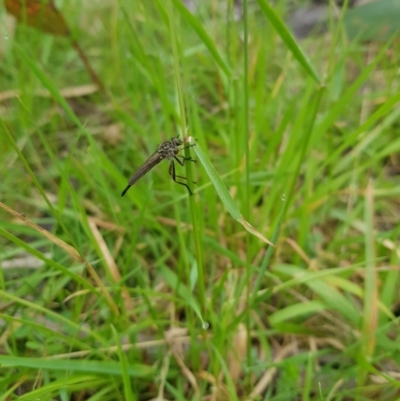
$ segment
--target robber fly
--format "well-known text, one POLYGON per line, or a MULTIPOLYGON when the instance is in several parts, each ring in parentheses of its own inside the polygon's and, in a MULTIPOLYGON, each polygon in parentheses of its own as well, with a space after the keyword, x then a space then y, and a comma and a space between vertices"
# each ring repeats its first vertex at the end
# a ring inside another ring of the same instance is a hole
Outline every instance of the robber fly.
POLYGON ((169 173, 175 182, 186 187, 191 195, 193 194, 191 190, 187 184, 176 180, 178 178, 186 179, 186 177, 176 175, 175 170, 175 165, 174 161, 176 161, 182 166, 184 166, 184 161, 189 160, 195 162, 193 159, 182 156, 178 156, 178 152, 182 149, 178 148, 184 143, 179 137, 174 137, 169 140, 162 143, 159 147, 137 170, 130 179, 128 184, 120 196, 124 196, 128 189, 133 185, 143 176, 147 173, 155 166, 165 159, 170 160, 169 173))

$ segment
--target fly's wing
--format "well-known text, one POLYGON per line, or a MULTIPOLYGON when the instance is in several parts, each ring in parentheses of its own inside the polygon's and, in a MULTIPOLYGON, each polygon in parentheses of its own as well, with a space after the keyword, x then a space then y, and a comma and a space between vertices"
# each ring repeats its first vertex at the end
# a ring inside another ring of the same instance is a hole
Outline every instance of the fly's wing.
POLYGON ((163 160, 165 158, 158 152, 160 151, 157 151, 151 155, 146 161, 146 162, 141 165, 136 171, 130 179, 128 184, 126 188, 124 190, 121 195, 123 197, 131 186, 137 182, 140 178, 148 172, 155 166, 163 160))
POLYGON ((134 184, 143 176, 148 172, 155 166, 163 160, 163 158, 161 154, 157 151, 151 155, 136 171, 132 176, 129 181, 129 186, 130 186, 134 184))

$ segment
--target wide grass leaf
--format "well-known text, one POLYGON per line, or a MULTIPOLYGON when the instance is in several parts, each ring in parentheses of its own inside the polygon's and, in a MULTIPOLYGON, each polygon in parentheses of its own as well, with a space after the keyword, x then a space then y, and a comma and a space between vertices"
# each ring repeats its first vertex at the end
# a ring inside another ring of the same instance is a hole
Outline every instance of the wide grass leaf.
POLYGON ((290 319, 304 317, 303 315, 318 313, 319 311, 327 309, 326 305, 322 302, 318 301, 308 301, 310 302, 305 302, 289 306, 278 311, 269 316, 269 321, 273 326, 279 323, 285 322, 290 319))

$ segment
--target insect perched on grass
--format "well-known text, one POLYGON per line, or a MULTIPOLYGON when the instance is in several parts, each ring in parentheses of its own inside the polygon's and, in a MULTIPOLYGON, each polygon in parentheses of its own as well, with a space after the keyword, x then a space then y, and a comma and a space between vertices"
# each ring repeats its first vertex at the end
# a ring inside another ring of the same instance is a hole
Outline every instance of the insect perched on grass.
POLYGON ((182 156, 178 156, 178 154, 181 149, 179 148, 184 142, 178 137, 174 137, 169 140, 162 143, 159 147, 137 170, 130 179, 128 184, 120 196, 124 196, 128 189, 133 185, 143 176, 164 159, 170 160, 169 174, 170 174, 175 182, 186 187, 191 195, 193 195, 192 191, 186 183, 182 182, 176 180, 177 176, 179 178, 186 179, 186 177, 176 175, 174 159, 182 166, 184 166, 184 161, 189 160, 195 162, 193 159, 182 156))

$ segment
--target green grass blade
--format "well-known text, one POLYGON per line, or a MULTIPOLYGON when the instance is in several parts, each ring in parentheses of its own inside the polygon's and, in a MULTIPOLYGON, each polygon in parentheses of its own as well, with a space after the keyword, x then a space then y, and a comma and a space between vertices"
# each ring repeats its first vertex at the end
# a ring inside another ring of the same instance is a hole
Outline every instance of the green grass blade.
POLYGON ((304 315, 313 314, 323 310, 327 309, 326 305, 320 301, 307 301, 309 302, 304 302, 292 305, 282 309, 274 313, 269 316, 269 321, 271 324, 273 326, 291 319, 299 317, 304 318, 303 314, 304 315))
MULTIPOLYGON (((173 4, 171 0, 169 0, 168 3, 169 29, 170 27, 171 44, 173 53, 174 71, 180 111, 181 134, 186 140, 187 130, 187 126, 184 99, 183 80, 180 65, 180 55, 178 51, 178 44, 176 32, 177 28, 175 21, 173 4)), ((196 251, 197 271, 198 279, 197 283, 202 315, 206 313, 206 299, 204 273, 204 253, 202 243, 202 235, 200 231, 200 222, 197 209, 197 205, 194 197, 190 196, 189 200, 194 236, 194 243, 196 251)), ((191 163, 186 163, 186 173, 188 182, 193 182, 192 175, 192 170, 191 163)), ((190 150, 187 146, 185 149, 185 157, 189 159, 190 157, 190 150)), ((185 263, 186 271, 185 275, 188 276, 188 263, 185 263)), ((183 247, 181 252, 186 253, 186 247, 183 247)), ((180 237, 182 242, 183 237, 181 234, 180 237)))
POLYGON ((74 280, 85 288, 93 292, 97 292, 96 288, 93 286, 86 280, 77 274, 53 260, 50 259, 45 256, 39 251, 35 249, 25 242, 21 240, 7 231, 0 228, 0 234, 12 241, 17 245, 28 252, 51 266, 55 269, 74 280))
POLYGON ((205 322, 202 315, 202 314, 198 305, 193 295, 188 287, 183 283, 179 282, 178 276, 171 270, 165 267, 161 266, 160 268, 162 272, 164 278, 167 284, 173 289, 177 288, 179 296, 188 303, 204 325, 205 322))
POLYGON ((249 232, 268 244, 274 245, 260 233, 245 220, 226 187, 207 155, 202 151, 200 147, 196 144, 193 148, 198 158, 201 162, 206 172, 219 196, 226 208, 233 218, 239 222, 249 232))
MULTIPOLYGON (((66 371, 86 373, 93 373, 117 376, 122 376, 121 367, 120 363, 112 361, 87 361, 65 360, 58 360, 52 359, 20 357, 4 355, 0 355, 0 364, 4 367, 21 367, 54 371, 66 371)), ((152 368, 146 365, 140 364, 131 364, 128 368, 127 372, 130 377, 145 377, 149 375, 153 372, 152 368)))
POLYGON ((114 341, 117 345, 117 352, 120 364, 120 371, 122 376, 124 388, 124 398, 128 401, 135 401, 132 390, 130 380, 130 372, 129 365, 127 360, 127 356, 125 354, 122 349, 120 340, 117 332, 114 326, 111 326, 114 338, 114 341))
MULTIPOLYGON (((55 399, 55 395, 60 393, 63 389, 68 388, 69 391, 81 391, 85 389, 96 389, 102 385, 103 379, 92 375, 83 374, 81 375, 68 375, 68 377, 52 381, 24 394, 20 397, 18 397, 18 401, 28 401, 50 399, 55 399), (50 393, 54 397, 49 398, 50 393)), ((4 401, 1 396, 0 401, 4 401)), ((5 398, 6 400, 9 398, 5 398)))
POLYGON ((82 129, 86 129, 84 127, 66 100, 61 94, 55 83, 38 67, 37 63, 33 60, 17 45, 15 48, 22 59, 33 72, 42 83, 45 88, 46 88, 65 111, 70 118, 76 125, 78 127, 82 129))
POLYGON ((4 299, 8 299, 16 303, 24 306, 33 311, 34 310, 38 312, 48 316, 56 321, 58 321, 65 326, 69 328, 73 332, 77 333, 82 332, 90 336, 98 341, 105 346, 105 340, 95 331, 90 329, 85 326, 82 326, 65 317, 60 314, 45 308, 44 307, 20 298, 19 297, 2 290, 0 290, 0 296, 4 299))
POLYGON ((256 0, 264 14, 272 25, 277 33, 281 38, 287 47, 292 53, 296 59, 307 73, 319 84, 321 84, 321 81, 319 77, 311 63, 308 59, 306 55, 297 43, 295 39, 285 24, 272 7, 267 0, 256 0))
POLYGON ((218 50, 215 45, 215 43, 209 36, 204 28, 196 18, 189 12, 184 4, 179 0, 172 0, 175 7, 181 15, 183 19, 187 21, 197 34, 207 48, 210 52, 216 62, 229 78, 231 76, 231 72, 230 68, 227 63, 223 58, 218 50))

